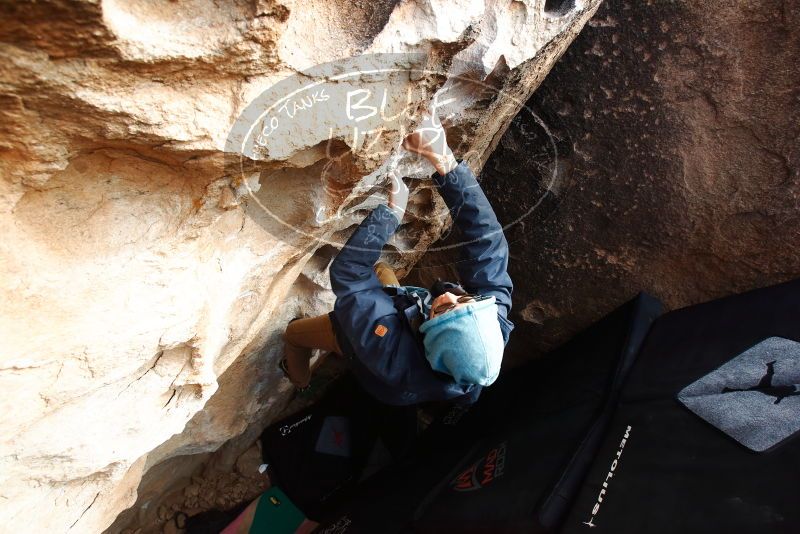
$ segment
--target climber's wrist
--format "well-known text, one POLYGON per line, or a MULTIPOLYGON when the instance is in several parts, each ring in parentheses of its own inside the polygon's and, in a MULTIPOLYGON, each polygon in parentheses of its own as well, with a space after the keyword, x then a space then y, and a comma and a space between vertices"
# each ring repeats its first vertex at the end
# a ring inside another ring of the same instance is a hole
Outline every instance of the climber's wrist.
POLYGON ((449 147, 447 147, 443 154, 431 154, 428 158, 431 163, 439 174, 443 176, 454 169, 458 164, 457 160, 449 147))
POLYGON ((402 221, 409 197, 409 191, 408 187, 400 176, 394 173, 390 176, 390 180, 387 206, 395 215, 399 221, 402 221))

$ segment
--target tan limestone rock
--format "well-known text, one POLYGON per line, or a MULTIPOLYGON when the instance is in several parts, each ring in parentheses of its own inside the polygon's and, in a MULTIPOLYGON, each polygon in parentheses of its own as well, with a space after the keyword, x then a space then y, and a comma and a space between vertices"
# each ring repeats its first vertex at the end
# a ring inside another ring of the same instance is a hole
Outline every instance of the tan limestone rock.
MULTIPOLYGON (((49 0, 3 5, 0 23, 0 320, 0 525, 33 532, 100 532, 139 497, 159 510, 141 477, 168 460, 203 455, 270 419, 285 403, 290 388, 277 373, 281 330, 292 316, 326 312, 333 302, 325 269, 363 212, 378 201, 367 193, 380 185, 390 160, 402 173, 422 175, 433 170, 395 156, 403 130, 414 126, 414 115, 400 116, 383 133, 352 140, 352 124, 341 123, 341 108, 318 108, 282 145, 230 153, 231 131, 250 105, 277 83, 319 63, 383 53, 414 53, 426 70, 399 78, 388 108, 422 111, 448 86, 456 98, 442 107, 454 148, 478 170, 510 120, 599 4, 599 0, 578 0, 560 13, 544 13, 544 0, 509 1, 495 0, 373 2, 244 0, 99 0, 49 0), (478 99, 473 94, 489 80, 492 90, 478 99), (282 218, 290 230, 275 230, 276 217, 282 218), (239 172, 230 172, 233 156, 239 172)), ((447 225, 440 200, 427 182, 415 182, 408 219, 392 246, 407 253, 388 258, 404 273, 447 225)), ((179 476, 164 467, 159 477, 179 476)))

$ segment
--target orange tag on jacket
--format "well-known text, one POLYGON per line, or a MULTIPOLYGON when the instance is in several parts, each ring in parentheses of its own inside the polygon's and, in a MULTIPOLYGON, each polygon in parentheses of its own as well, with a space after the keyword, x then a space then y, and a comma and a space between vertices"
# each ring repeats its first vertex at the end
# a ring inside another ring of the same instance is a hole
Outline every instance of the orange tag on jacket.
POLYGON ((380 324, 375 328, 374 332, 377 336, 382 337, 388 332, 388 328, 385 326, 380 324))

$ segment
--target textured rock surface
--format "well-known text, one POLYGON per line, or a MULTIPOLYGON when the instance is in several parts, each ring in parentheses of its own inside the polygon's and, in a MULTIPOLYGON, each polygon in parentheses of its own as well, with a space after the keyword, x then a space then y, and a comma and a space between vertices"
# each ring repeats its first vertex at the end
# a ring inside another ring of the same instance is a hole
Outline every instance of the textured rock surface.
MULTIPOLYGON (((529 355, 532 346, 542 350, 559 342, 642 289, 660 297, 670 309, 800 276, 800 89, 796 67, 800 64, 800 2, 643 2, 607 0, 529 102, 558 137, 560 178, 531 217, 510 231, 517 325, 511 351, 516 358, 529 355)), ((524 169, 549 168, 552 155, 537 137, 541 133, 522 116, 512 124, 484 169, 484 178, 503 220, 510 220, 529 204, 518 199, 547 190, 546 179, 524 180, 524 169)))
MULTIPOLYGON (((446 110, 452 117, 448 131, 459 155, 468 154, 476 170, 520 107, 597 6, 598 1, 452 1, 278 3, 273 0, 190 1, 122 0, 3 3, 0 22, 0 521, 8 530, 100 532, 141 493, 163 490, 165 479, 191 472, 191 467, 230 439, 259 428, 286 402, 288 385, 275 373, 280 331, 290 317, 326 311, 332 305, 324 269, 356 217, 331 218, 317 225, 314 213, 338 212, 355 202, 364 178, 381 167, 378 160, 354 142, 349 157, 339 158, 331 171, 316 132, 298 133, 279 160, 256 154, 247 162, 250 184, 273 180, 253 197, 242 194, 243 180, 231 175, 222 154, 236 116, 258 95, 280 79, 318 63, 372 52, 419 52, 434 73, 406 82, 416 90, 409 105, 414 110, 426 108, 436 91, 447 85, 456 98, 446 110), (269 232, 256 202, 277 199, 304 235, 269 232), (453 84, 456 74, 474 82, 491 81, 494 94, 479 94, 471 84, 453 84), (322 166, 339 184, 332 188, 320 179, 322 166), (162 474, 140 486, 146 472, 162 474)), ((417 188, 411 204, 411 229, 395 247, 415 251, 394 260, 402 271, 410 266, 444 227, 440 203, 425 185, 417 188)), ((345 134, 334 135, 339 157, 350 152, 345 134)), ((399 125, 382 141, 391 150, 401 138, 399 125)))

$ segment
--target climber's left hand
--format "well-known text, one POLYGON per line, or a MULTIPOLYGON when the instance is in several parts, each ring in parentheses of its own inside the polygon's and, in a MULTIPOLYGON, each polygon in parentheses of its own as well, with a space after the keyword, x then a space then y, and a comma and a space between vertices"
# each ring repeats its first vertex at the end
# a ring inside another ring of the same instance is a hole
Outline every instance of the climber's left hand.
POLYGON ((389 179, 388 206, 397 217, 398 221, 402 221, 408 201, 409 194, 409 190, 402 177, 398 172, 393 171, 389 173, 389 179))

